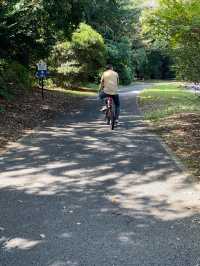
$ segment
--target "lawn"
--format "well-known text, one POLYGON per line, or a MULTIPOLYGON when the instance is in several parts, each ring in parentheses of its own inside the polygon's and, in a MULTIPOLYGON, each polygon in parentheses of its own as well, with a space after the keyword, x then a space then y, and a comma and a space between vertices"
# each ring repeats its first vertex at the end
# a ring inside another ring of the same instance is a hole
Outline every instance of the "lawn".
POLYGON ((148 121, 151 129, 161 136, 168 145, 182 161, 193 175, 200 178, 200 97, 189 91, 184 90, 181 86, 170 84, 172 85, 157 85, 150 89, 147 89, 142 92, 139 97, 138 102, 142 111, 143 111, 145 120, 148 121))
POLYGON ((176 85, 172 85, 159 85, 154 87, 150 89, 145 90, 140 94, 139 101, 141 107, 144 112, 145 118, 147 120, 158 121, 163 118, 167 117, 171 115, 186 112, 200 112, 200 97, 191 92, 184 89, 180 86, 176 85))
POLYGON ((97 92, 99 89, 99 84, 92 83, 88 83, 84 86, 91 89, 95 91, 93 92, 97 92))

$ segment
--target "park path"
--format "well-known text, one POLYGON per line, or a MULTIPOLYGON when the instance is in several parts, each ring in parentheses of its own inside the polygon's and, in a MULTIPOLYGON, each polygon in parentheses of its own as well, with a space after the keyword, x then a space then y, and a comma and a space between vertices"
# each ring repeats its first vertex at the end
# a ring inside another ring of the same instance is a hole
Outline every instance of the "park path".
POLYGON ((81 111, 69 116, 60 116, 53 125, 37 129, 35 133, 24 138, 0 158, 0 266, 7 266, 146 266, 196 266, 200 265, 200 217, 199 213, 200 199, 199 186, 180 167, 162 145, 157 137, 146 129, 136 103, 136 94, 148 84, 125 87, 121 91, 122 112, 120 127, 113 132, 107 127, 98 111, 99 107, 95 98, 87 98, 85 107, 81 111))

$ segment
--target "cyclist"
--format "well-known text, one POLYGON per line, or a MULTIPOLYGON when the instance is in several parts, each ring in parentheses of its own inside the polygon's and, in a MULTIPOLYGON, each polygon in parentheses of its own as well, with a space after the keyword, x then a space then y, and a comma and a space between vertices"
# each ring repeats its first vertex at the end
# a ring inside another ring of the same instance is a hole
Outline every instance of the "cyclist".
MULTIPOLYGON (((99 89, 99 95, 100 99, 103 99, 107 97, 107 96, 111 96, 113 99, 115 106, 115 115, 116 123, 120 122, 119 121, 120 107, 120 101, 118 93, 119 80, 119 76, 118 73, 113 70, 113 66, 109 64, 108 66, 107 64, 106 70, 103 74, 101 78, 101 81, 99 89)), ((102 107, 101 111, 105 111, 106 110, 106 106, 102 107)))

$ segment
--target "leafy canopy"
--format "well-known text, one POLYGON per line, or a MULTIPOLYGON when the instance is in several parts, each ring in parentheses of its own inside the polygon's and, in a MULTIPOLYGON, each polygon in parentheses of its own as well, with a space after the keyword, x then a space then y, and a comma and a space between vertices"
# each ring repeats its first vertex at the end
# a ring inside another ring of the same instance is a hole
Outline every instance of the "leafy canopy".
POLYGON ((179 76, 188 80, 199 82, 200 78, 199 74, 200 72, 200 56, 199 58, 200 50, 200 0, 161 0, 160 5, 156 8, 152 10, 144 12, 142 21, 143 25, 143 33, 147 36, 153 41, 158 40, 164 40, 167 48, 168 46, 171 50, 171 54, 174 56, 176 63, 176 69, 179 76))

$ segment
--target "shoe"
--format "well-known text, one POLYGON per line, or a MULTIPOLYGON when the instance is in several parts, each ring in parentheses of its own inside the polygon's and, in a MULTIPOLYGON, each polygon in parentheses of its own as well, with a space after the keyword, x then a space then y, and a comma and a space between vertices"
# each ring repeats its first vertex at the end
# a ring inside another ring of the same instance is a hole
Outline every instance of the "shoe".
POLYGON ((119 120, 117 120, 119 119, 115 120, 115 124, 118 125, 119 125, 119 120))
POLYGON ((107 110, 107 106, 103 106, 100 110, 101 112, 105 112, 107 110))

